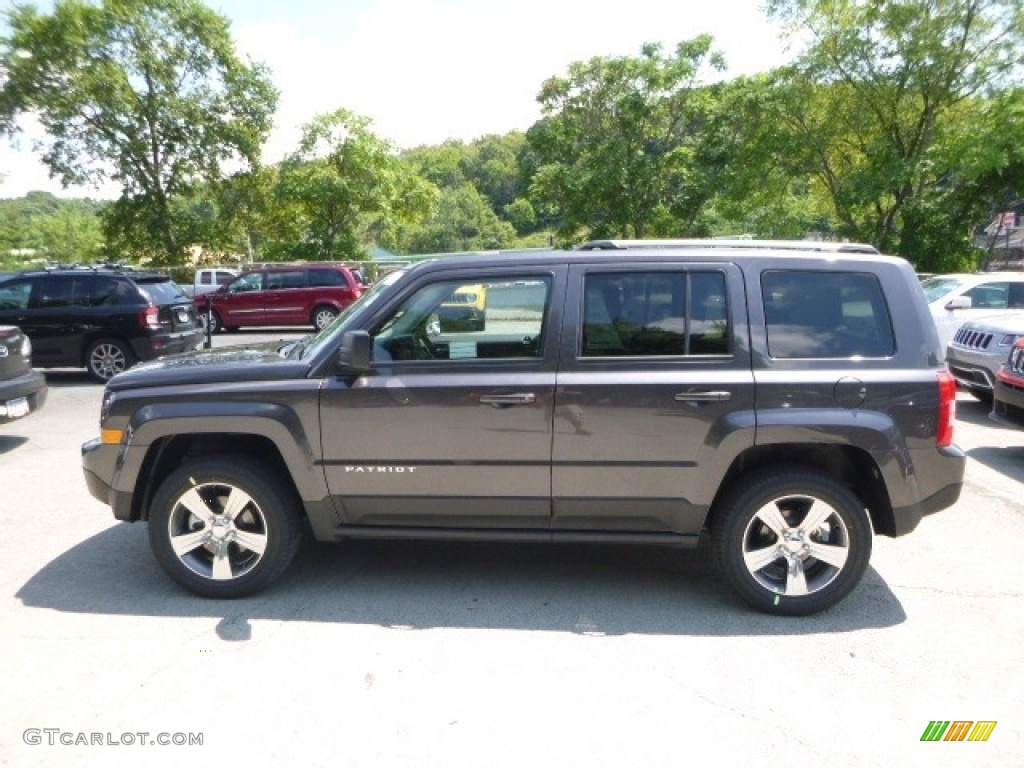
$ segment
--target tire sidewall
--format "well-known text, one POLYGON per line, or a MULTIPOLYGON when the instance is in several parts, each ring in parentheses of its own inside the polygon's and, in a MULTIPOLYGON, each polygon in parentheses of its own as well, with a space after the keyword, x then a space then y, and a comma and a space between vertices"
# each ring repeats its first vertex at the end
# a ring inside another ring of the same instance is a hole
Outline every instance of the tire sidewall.
POLYGON ((869 563, 872 545, 872 530, 869 518, 857 496, 844 486, 826 475, 810 471, 775 472, 761 473, 742 484, 746 487, 725 500, 722 519, 712 532, 717 561, 725 576, 735 590, 748 604, 765 613, 796 616, 809 615, 830 608, 846 597, 859 583, 869 563), (759 583, 748 570, 743 558, 743 544, 747 527, 757 510, 772 500, 788 495, 802 495, 817 498, 829 504, 844 522, 849 538, 849 551, 847 560, 841 571, 829 584, 807 596, 788 596, 775 593, 759 583))
POLYGON ((124 370, 128 370, 134 363, 134 357, 129 346, 120 340, 112 338, 101 338, 91 343, 86 350, 85 361, 86 367, 90 375, 96 380, 103 383, 107 382, 114 376, 105 376, 94 368, 93 361, 93 356, 99 346, 106 345, 116 347, 123 356, 125 360, 125 365, 124 370))
POLYGON ((313 310, 311 318, 312 324, 317 331, 321 330, 332 322, 336 318, 339 313, 332 307, 324 305, 319 305, 313 310), (330 320, 322 325, 318 323, 318 317, 324 313, 330 313, 330 320))
POLYGON ((179 585, 198 595, 215 598, 233 598, 249 596, 265 588, 278 579, 293 559, 298 549, 302 530, 297 512, 298 502, 290 491, 274 479, 273 470, 258 462, 248 462, 231 459, 204 459, 190 462, 171 473, 160 485, 149 508, 148 531, 151 549, 162 568, 179 585), (191 570, 175 553, 170 543, 169 520, 179 498, 192 487, 209 483, 220 483, 242 488, 260 508, 266 527, 267 546, 260 560, 250 571, 239 577, 224 581, 207 578, 191 570))

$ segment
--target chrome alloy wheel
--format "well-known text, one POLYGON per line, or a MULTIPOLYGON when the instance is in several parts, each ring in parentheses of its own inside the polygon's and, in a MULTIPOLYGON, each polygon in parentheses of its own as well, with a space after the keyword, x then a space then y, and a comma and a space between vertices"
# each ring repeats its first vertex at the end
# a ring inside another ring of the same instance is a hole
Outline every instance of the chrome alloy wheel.
POLYGON ((105 381, 126 370, 130 367, 128 358, 122 347, 114 342, 100 342, 91 349, 89 356, 89 369, 98 378, 105 381))
POLYGON ((846 565, 850 552, 850 532, 837 510, 827 503, 811 496, 790 495, 777 498, 761 506, 750 519, 743 534, 743 561, 752 578, 768 590, 784 596, 804 596, 818 592, 833 582, 846 565))
POLYGON ((177 557, 188 569, 202 577, 218 581, 237 579, 252 570, 262 559, 268 543, 267 522, 263 512, 250 495, 239 488, 223 483, 207 483, 192 487, 178 498, 168 518, 168 531, 170 546, 177 557))
POLYGON ((336 318, 338 313, 330 307, 320 307, 313 312, 313 325, 317 331, 323 330, 336 318))

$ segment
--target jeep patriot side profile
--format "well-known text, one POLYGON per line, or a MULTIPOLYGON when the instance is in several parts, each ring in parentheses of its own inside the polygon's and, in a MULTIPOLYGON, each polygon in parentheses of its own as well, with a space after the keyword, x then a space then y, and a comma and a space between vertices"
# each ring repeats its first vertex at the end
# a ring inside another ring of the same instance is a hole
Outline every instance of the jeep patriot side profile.
POLYGON ((620 250, 495 254, 431 261, 388 275, 319 334, 299 343, 178 356, 138 366, 107 383, 100 418, 100 437, 83 445, 84 474, 90 491, 124 521, 147 521, 154 556, 174 581, 199 595, 228 598, 252 594, 280 577, 293 559, 304 529, 324 541, 375 537, 639 543, 694 546, 705 533, 730 584, 752 607, 775 614, 805 615, 833 606, 857 585, 869 562, 873 534, 896 537, 911 532, 924 516, 955 504, 962 485, 966 456, 953 442, 955 390, 918 280, 908 262, 864 251, 827 252, 771 247, 640 246, 620 250), (467 290, 484 296, 482 324, 453 323, 442 307, 467 290))

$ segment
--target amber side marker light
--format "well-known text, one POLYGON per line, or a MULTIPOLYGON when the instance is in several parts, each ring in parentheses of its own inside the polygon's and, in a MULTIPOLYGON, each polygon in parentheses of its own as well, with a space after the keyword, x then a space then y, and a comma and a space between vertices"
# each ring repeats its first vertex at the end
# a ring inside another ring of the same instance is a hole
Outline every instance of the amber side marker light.
POLYGON ((119 444, 123 442, 124 434, 124 430, 110 429, 101 429, 101 442, 104 444, 119 444))

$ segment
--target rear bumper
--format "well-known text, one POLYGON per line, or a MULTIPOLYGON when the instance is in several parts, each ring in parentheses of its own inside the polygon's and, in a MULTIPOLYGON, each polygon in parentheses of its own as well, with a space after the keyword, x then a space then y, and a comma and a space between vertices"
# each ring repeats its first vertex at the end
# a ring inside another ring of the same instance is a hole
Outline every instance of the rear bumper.
POLYGON ((0 423, 8 422, 32 413, 44 405, 48 392, 45 376, 37 371, 33 370, 21 376, 0 383, 0 423), (23 413, 20 404, 22 397, 27 402, 28 411, 23 413))
POLYGON ((180 332, 156 334, 152 336, 134 339, 132 341, 133 352, 139 361, 146 361, 155 359, 159 357, 192 351, 201 347, 205 340, 205 331, 201 328, 195 328, 180 332))

